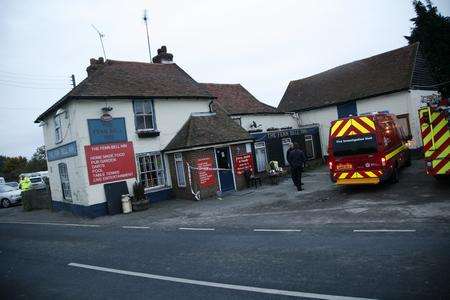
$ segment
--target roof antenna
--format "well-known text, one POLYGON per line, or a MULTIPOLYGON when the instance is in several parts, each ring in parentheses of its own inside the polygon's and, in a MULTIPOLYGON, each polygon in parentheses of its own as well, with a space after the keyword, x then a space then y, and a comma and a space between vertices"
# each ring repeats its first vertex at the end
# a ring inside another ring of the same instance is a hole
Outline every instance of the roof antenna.
POLYGON ((98 33, 102 48, 103 52, 103 53, 105 60, 107 59, 106 56, 106 54, 103 42, 103 38, 105 35, 98 30, 92 23, 91 25, 97 33, 98 33))
POLYGON ((144 12, 143 19, 145 23, 146 28, 147 40, 148 46, 149 58, 151 64, 152 62, 152 60, 151 51, 149 37, 148 26, 147 19, 148 21, 147 13, 147 9, 145 9, 144 12))

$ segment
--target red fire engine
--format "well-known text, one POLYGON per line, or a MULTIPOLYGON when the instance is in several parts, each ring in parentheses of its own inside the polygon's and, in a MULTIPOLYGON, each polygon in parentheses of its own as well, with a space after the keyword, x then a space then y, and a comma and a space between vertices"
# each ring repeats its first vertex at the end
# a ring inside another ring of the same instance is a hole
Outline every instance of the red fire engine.
POLYGON ((331 180, 340 185, 375 184, 388 180, 388 179, 395 183, 399 181, 399 170, 401 167, 411 165, 410 151, 406 146, 407 138, 395 115, 387 113, 374 113, 365 115, 353 116, 336 120, 331 123, 328 148, 329 160, 328 159, 331 180))
POLYGON ((448 99, 442 98, 438 95, 430 95, 432 96, 423 97, 422 102, 426 105, 419 109, 419 114, 421 130, 421 134, 423 143, 423 149, 426 165, 427 173, 438 179, 450 177, 450 107, 448 99))

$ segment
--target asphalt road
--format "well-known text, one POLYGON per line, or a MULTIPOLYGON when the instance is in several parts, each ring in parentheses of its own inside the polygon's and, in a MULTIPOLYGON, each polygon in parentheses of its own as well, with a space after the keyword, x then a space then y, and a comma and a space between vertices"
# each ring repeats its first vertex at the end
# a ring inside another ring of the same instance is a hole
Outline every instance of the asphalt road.
POLYGON ((167 230, 156 230, 144 228, 126 228, 110 226, 86 227, 27 224, 4 224, 0 225, 0 299, 92 299, 285 299, 296 296, 302 299, 339 299, 332 296, 359 297, 381 299, 448 299, 450 292, 450 227, 448 223, 359 224, 307 226, 288 232, 254 231, 255 227, 237 229, 217 228, 213 230, 196 231, 175 229, 167 230), (355 230, 370 230, 385 229, 410 230, 391 232, 355 232, 355 230), (108 268, 100 270, 91 269, 98 267, 108 268))

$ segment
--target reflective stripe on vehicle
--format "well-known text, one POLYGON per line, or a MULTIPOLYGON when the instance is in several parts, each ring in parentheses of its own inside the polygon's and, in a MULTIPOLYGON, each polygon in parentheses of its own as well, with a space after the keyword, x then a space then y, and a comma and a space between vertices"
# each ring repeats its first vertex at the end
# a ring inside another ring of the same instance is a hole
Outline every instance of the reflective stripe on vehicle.
POLYGON ((402 145, 393 151, 389 153, 385 156, 386 160, 388 160, 392 158, 402 151, 406 149, 406 146, 404 145, 402 145))

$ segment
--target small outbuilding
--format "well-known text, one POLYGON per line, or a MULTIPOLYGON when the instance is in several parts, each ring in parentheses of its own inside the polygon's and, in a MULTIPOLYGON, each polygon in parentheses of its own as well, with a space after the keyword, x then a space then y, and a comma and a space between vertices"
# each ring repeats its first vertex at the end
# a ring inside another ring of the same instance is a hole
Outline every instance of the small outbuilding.
POLYGON ((164 151, 168 157, 170 169, 172 176, 173 190, 176 197, 197 199, 210 197, 217 194, 221 194, 228 191, 239 190, 247 187, 244 175, 245 170, 253 171, 254 167, 252 155, 252 147, 253 139, 248 133, 225 114, 219 110, 218 112, 206 113, 193 113, 180 130, 166 147, 164 151))

